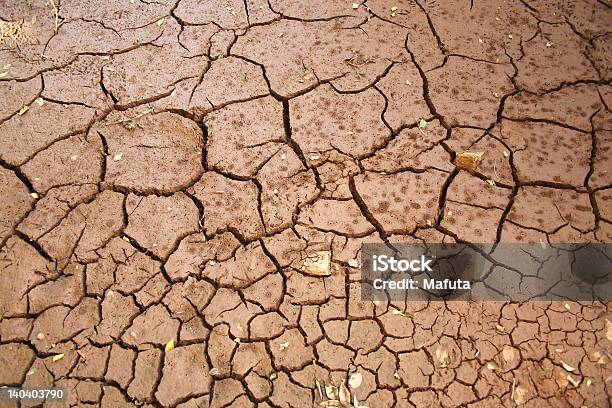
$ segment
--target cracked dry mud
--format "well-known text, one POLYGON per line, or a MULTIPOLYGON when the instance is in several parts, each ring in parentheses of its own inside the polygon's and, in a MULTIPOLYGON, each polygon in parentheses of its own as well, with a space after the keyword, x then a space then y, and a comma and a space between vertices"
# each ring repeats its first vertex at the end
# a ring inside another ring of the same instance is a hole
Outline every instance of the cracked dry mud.
POLYGON ((369 0, 354 5, 347 1, 102 1, 1 1, 0 24, 22 23, 0 43, 0 385, 67 388, 68 401, 52 406, 107 407, 320 407, 317 383, 338 385, 358 372, 362 382, 349 390, 366 407, 609 407, 612 396, 612 311, 609 303, 373 302, 360 300, 358 262, 363 242, 612 242, 612 169, 611 4, 605 0, 503 1, 369 0), (331 276, 316 277, 303 274, 304 260, 320 251, 331 251, 331 276), (482 162, 475 173, 458 170, 453 163, 458 152, 485 152, 482 162))

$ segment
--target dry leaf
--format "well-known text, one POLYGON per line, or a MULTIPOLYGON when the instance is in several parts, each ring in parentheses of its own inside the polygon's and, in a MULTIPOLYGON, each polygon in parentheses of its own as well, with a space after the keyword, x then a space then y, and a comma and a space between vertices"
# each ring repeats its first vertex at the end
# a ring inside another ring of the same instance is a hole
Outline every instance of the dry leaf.
POLYGON ((113 156, 113 160, 115 161, 119 161, 122 160, 123 156, 123 152, 119 153, 113 156))
POLYGON ((525 403, 526 401, 526 390, 522 388, 519 386, 517 386, 514 391, 513 399, 517 405, 521 405, 525 403))
POLYGON ((60 353, 62 354, 57 354, 53 356, 52 361, 55 362, 59 361, 64 358, 64 353, 60 353))
POLYGON ((513 347, 507 346, 502 350, 502 356, 506 362, 509 362, 514 360, 515 356, 515 350, 513 347))
POLYGON ((289 346, 289 342, 287 341, 288 342, 280 343, 279 347, 281 351, 287 349, 289 346))
POLYGON ((505 331, 505 330, 504 326, 497 324, 496 326, 496 330, 498 330, 500 332, 504 333, 505 331))
POLYGON ((435 353, 437 359, 440 364, 440 367, 443 368, 447 367, 449 363, 449 358, 448 351, 446 347, 438 346, 435 353))
POLYGON ((319 379, 315 379, 315 384, 317 388, 317 390, 319 394, 320 399, 323 399, 323 395, 320 383, 318 380, 319 379))
POLYGON ((571 308, 571 307, 568 303, 564 303, 564 305, 565 309, 570 310, 571 308))
POLYGON ((363 378, 361 374, 357 372, 353 373, 349 376, 349 378, 348 383, 350 388, 354 389, 359 387, 362 384, 363 378))
POLYGON ((339 388, 339 398, 340 402, 349 403, 350 403, 351 397, 350 393, 348 389, 345 385, 345 381, 343 379, 342 381, 339 388))
POLYGON ((408 313, 397 309, 393 309, 392 314, 395 315, 399 315, 404 317, 408 317, 411 315, 408 313))
POLYGON ((162 18, 161 19, 157 21, 157 25, 160 26, 164 24, 165 20, 166 19, 162 18))
POLYGON ((175 347, 174 343, 174 339, 171 339, 165 346, 165 351, 167 352, 171 350, 175 347))
POLYGON ((39 197, 39 195, 37 193, 33 192, 34 193, 30 193, 31 197, 35 198, 36 199, 40 198, 39 197))
POLYGON ((586 383, 587 387, 590 387, 592 383, 592 381, 590 378, 586 380, 586 383))
POLYGON ((394 372, 394 378, 398 379, 399 380, 401 379, 399 374, 397 370, 394 372))
POLYGON ((24 114, 29 110, 29 106, 25 105, 18 111, 18 115, 20 115, 20 116, 24 114))
POLYGON ((484 153, 482 152, 463 152, 456 155, 455 164, 458 168, 471 172, 475 172, 479 164, 482 160, 484 153))
POLYGON ((130 242, 130 240, 127 236, 123 236, 122 239, 127 242, 130 242))
POLYGON ((496 184, 494 180, 488 179, 490 180, 486 180, 486 184, 487 183, 492 186, 495 186, 496 184))
POLYGON ((359 6, 359 4, 357 3, 353 3, 352 6, 353 9, 357 9, 359 6))
POLYGON ((332 385, 326 385, 325 388, 325 393, 328 398, 332 400, 338 400, 338 388, 332 385))
POLYGON ((215 367, 213 367, 209 372, 212 376, 217 375, 219 373, 219 369, 215 367))
POLYGON ((567 379, 574 387, 578 387, 579 383, 580 385, 581 380, 579 378, 578 380, 573 378, 570 374, 567 375, 567 379))
POLYGON ((330 276, 331 274, 330 270, 331 262, 331 251, 318 251, 311 255, 310 255, 305 259, 301 269, 302 272, 308 275, 315 276, 330 276))
POLYGON ((563 361, 561 361, 561 363, 564 369, 569 372, 573 372, 575 369, 575 367, 573 367, 563 361))
POLYGON ((492 362, 488 362, 486 365, 486 369, 487 368, 491 370, 495 370, 497 368, 496 364, 492 362))

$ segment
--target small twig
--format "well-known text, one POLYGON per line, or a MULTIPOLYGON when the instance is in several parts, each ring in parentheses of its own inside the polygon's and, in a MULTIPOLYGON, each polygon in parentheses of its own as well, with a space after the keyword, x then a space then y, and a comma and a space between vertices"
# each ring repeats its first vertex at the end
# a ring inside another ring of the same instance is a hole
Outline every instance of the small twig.
POLYGON ((55 28, 54 30, 56 34, 58 31, 58 20, 59 22, 58 15, 58 10, 55 4, 54 0, 50 0, 50 2, 54 10, 55 20, 55 28))
POLYGON ((153 112, 154 108, 150 106, 150 108, 142 112, 131 118, 126 119, 106 124, 106 126, 108 126, 118 124, 126 124, 134 121, 152 112, 153 112))

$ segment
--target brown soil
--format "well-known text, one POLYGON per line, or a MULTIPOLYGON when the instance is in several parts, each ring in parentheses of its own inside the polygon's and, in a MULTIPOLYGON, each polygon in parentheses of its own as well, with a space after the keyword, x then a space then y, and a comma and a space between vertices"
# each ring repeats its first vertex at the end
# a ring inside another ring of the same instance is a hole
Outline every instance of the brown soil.
POLYGON ((612 242, 612 96, 611 75, 612 7, 607 0, 503 1, 370 0, 354 4, 344 1, 133 1, 99 2, 35 0, 5 3, 1 8, 0 89, 0 385, 67 388, 68 401, 51 406, 90 407, 324 407, 318 386, 348 382, 350 394, 366 407, 610 407, 612 399, 612 310, 609 303, 379 302, 361 301, 357 263, 363 242, 612 242), (305 259, 331 250, 329 277, 304 274, 305 259), (455 168, 457 153, 485 152, 475 172, 455 168))

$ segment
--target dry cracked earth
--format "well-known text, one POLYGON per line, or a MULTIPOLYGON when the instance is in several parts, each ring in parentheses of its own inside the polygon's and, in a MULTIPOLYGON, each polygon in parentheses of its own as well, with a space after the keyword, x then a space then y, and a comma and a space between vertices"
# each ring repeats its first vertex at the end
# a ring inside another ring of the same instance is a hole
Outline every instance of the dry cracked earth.
POLYGON ((348 1, 213 0, 3 1, 0 10, 0 194, 0 385, 66 388, 68 400, 47 406, 94 407, 297 407, 350 405, 370 407, 609 407, 612 399, 612 309, 607 302, 375 302, 360 300, 358 259, 363 242, 612 242, 612 89, 611 84, 612 10, 609 0, 436 1, 432 0, 348 1), (302 268, 312 254, 331 253, 330 276, 309 276, 302 268), (455 159, 464 152, 485 153, 476 171, 459 170, 455 159))

